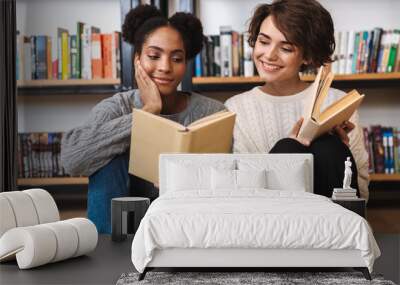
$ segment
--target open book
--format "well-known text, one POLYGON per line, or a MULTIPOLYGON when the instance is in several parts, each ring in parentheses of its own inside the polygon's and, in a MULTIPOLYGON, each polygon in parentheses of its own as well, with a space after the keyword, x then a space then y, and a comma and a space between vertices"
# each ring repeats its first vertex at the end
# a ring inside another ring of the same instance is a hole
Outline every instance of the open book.
POLYGON ((360 95, 356 90, 352 90, 344 96, 321 111, 321 108, 328 94, 329 89, 334 77, 334 75, 329 71, 327 67, 321 67, 312 86, 309 89, 311 93, 308 100, 305 105, 304 113, 303 114, 304 120, 298 135, 299 138, 307 139, 311 141, 323 134, 331 130, 334 126, 342 124, 345 121, 349 120, 352 115, 361 103, 365 95, 360 95))
POLYGON ((162 117, 138 109, 134 109, 132 115, 132 124, 129 173, 154 183, 158 183, 158 178, 159 174, 158 167, 159 155, 162 153, 227 153, 231 152, 232 137, 235 120, 235 113, 228 111, 221 111, 198 120, 186 127, 180 124, 162 117))

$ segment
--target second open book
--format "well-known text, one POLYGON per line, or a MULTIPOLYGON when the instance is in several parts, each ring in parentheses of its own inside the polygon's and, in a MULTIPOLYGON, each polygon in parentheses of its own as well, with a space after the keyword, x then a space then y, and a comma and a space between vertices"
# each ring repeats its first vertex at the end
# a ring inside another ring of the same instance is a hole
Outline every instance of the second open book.
POLYGON ((319 136, 328 132, 335 126, 342 124, 345 121, 349 120, 352 115, 360 105, 365 95, 361 95, 354 89, 333 103, 323 110, 321 108, 328 94, 330 86, 333 80, 334 76, 328 69, 327 67, 321 67, 317 75, 315 80, 308 89, 311 93, 308 97, 303 114, 304 120, 301 128, 297 137, 311 141, 319 136))
POLYGON ((235 119, 235 113, 228 111, 221 111, 198 120, 186 127, 180 124, 162 117, 138 109, 134 109, 132 115, 132 127, 129 172, 130 173, 153 183, 158 183, 158 162, 160 153, 227 153, 231 151, 232 138, 235 119))

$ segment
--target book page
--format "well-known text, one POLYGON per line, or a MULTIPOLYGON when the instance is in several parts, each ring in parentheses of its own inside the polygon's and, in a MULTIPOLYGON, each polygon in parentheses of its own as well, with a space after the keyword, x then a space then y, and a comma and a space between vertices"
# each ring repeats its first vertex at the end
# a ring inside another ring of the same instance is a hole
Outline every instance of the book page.
MULTIPOLYGON (((138 109, 134 108, 132 113, 132 117, 137 117, 149 122, 150 123, 154 120, 159 121, 159 124, 166 125, 167 125, 178 130, 185 131, 186 127, 176 122, 160 116, 138 109)), ((135 122, 135 120, 133 120, 133 125, 135 122)))
POLYGON ((311 118, 312 116, 312 112, 314 108, 314 104, 316 100, 316 96, 318 95, 318 91, 320 88, 320 84, 322 73, 323 66, 322 68, 321 66, 316 77, 314 81, 309 88, 308 92, 310 92, 309 96, 307 96, 307 100, 304 106, 303 115, 304 119, 311 118))
POLYGON ((216 121, 220 119, 228 116, 232 116, 234 113, 230 111, 226 110, 223 110, 208 116, 200 119, 192 123, 188 126, 188 129, 200 128, 203 126, 210 124, 214 121, 216 121))
POLYGON ((231 151, 232 138, 233 134, 233 130, 235 122, 235 115, 232 111, 227 116, 221 117, 206 124, 202 125, 198 125, 193 128, 189 128, 189 133, 188 133, 191 137, 190 141, 189 152, 194 153, 226 153, 231 151))
POLYGON ((350 117, 355 110, 361 102, 365 95, 360 95, 356 90, 352 90, 352 91, 348 93, 344 96, 326 108, 320 115, 317 120, 321 124, 332 118, 343 113, 342 118, 337 119, 340 121, 341 120, 342 122, 350 118, 347 113, 351 112, 350 117), (353 106, 355 102, 359 102, 356 107, 353 106))
POLYGON ((235 113, 227 111, 211 115, 209 119, 201 122, 194 126, 188 128, 164 118, 146 112, 141 110, 134 110, 132 116, 131 146, 130 151, 129 173, 133 174, 150 182, 158 183, 158 158, 161 153, 213 152, 229 152, 231 148, 233 130, 235 119, 235 113))
POLYGON ((361 103, 365 95, 360 95, 355 89, 334 103, 327 107, 320 115, 317 120, 310 118, 305 118, 301 128, 298 135, 299 138, 306 139, 311 141, 323 134, 331 130, 334 126, 339 125, 345 121, 350 119, 353 114, 361 103))
POLYGON ((329 91, 329 89, 333 80, 334 76, 331 72, 328 72, 321 85, 322 85, 317 95, 316 101, 315 101, 312 113, 312 117, 316 120, 317 120, 321 113, 321 107, 327 96, 329 91))
POLYGON ((181 132, 187 129, 180 124, 144 111, 134 109, 132 116, 132 120, 131 143, 130 152, 129 173, 137 176, 154 183, 158 183, 158 158, 160 153, 171 153, 180 152, 179 148, 182 144, 182 136, 188 133, 186 132, 181 132))

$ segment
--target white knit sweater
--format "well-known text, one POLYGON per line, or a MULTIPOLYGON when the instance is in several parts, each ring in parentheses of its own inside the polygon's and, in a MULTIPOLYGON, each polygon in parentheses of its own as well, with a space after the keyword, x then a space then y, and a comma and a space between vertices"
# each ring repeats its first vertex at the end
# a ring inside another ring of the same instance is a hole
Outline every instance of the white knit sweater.
MULTIPOLYGON (((273 96, 262 91, 258 86, 251 90, 235 96, 226 101, 226 107, 237 114, 234 135, 233 152, 238 153, 268 153, 278 140, 288 136, 295 123, 302 117, 304 105, 307 97, 310 93, 308 88, 301 92, 290 96, 273 96)), ((368 154, 365 149, 363 138, 363 132, 358 122, 358 113, 356 112, 349 121, 355 124, 355 129, 349 133, 350 143, 350 149, 354 157, 358 171, 358 182, 361 197, 368 199, 369 194, 368 189, 369 180, 368 169, 368 154)), ((346 93, 336 89, 330 88, 326 101, 323 105, 322 109, 328 106, 346 93)))

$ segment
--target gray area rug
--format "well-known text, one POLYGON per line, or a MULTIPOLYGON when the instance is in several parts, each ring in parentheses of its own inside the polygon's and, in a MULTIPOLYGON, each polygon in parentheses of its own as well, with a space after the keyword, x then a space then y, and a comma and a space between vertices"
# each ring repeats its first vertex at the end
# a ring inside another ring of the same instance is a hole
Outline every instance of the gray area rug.
POLYGON ((122 274, 116 284, 118 285, 149 284, 169 284, 173 285, 200 284, 211 284, 215 285, 220 284, 227 285, 266 284, 283 284, 287 285, 296 284, 315 284, 334 285, 357 284, 396 285, 392 281, 384 280, 381 275, 372 275, 373 281, 366 280, 361 272, 155 272, 149 271, 144 280, 138 281, 139 273, 132 273, 122 274))

